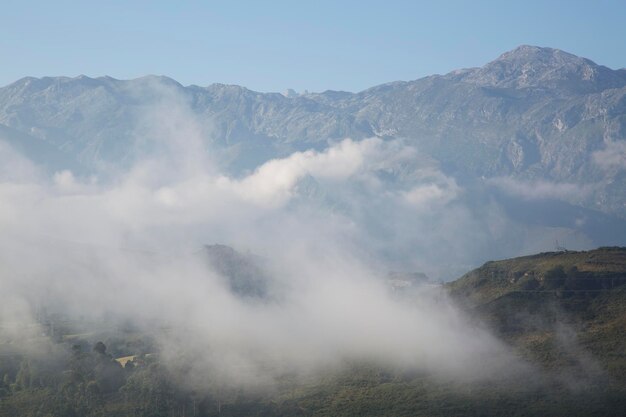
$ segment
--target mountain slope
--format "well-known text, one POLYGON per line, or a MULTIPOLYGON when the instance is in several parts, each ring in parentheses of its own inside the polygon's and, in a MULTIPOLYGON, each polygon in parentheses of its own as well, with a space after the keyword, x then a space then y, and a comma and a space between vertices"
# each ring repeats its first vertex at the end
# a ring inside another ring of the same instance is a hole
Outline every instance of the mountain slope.
POLYGON ((488 263, 447 285, 453 297, 463 303, 469 311, 488 322, 502 337, 529 357, 549 368, 564 370, 587 377, 608 372, 612 377, 626 382, 626 342, 623 337, 626 332, 626 248, 608 247, 590 251, 574 252, 554 252, 488 263))

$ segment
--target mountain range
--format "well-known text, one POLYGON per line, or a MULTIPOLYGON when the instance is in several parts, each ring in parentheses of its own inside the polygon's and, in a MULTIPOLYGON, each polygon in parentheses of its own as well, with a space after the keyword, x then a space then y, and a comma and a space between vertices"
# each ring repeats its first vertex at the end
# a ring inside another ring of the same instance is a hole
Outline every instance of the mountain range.
MULTIPOLYGON (((67 167, 78 173, 91 173, 103 167, 131 163, 143 145, 137 138, 156 134, 148 128, 155 119, 167 119, 178 112, 170 127, 178 130, 187 119, 193 121, 194 132, 208 139, 221 164, 235 175, 251 171, 264 162, 307 149, 323 150, 347 137, 357 141, 375 136, 385 141, 402 140, 436 163, 440 170, 481 199, 495 199, 519 222, 580 231, 593 242, 586 247, 622 243, 626 224, 626 69, 612 69, 557 49, 523 45, 478 68, 461 69, 445 74, 379 85, 357 93, 338 91, 299 94, 261 93, 236 85, 184 86, 165 76, 148 76, 132 80, 119 80, 109 77, 26 77, 0 89, 0 137, 30 158, 47 166, 52 172, 67 167), (146 118, 146 109, 152 109, 151 116, 146 118), (480 191, 489 188, 489 196, 480 191)), ((307 177, 307 189, 315 188, 314 178, 307 177)), ((515 256, 520 252, 495 254, 490 257, 515 256)))

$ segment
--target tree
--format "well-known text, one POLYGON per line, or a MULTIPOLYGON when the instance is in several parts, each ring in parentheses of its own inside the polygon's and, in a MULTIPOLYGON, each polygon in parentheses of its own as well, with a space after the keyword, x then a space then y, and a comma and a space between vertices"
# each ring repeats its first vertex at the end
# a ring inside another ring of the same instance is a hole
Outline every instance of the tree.
POLYGON ((93 348, 93 351, 102 355, 106 355, 106 345, 102 342, 100 341, 96 343, 93 348))

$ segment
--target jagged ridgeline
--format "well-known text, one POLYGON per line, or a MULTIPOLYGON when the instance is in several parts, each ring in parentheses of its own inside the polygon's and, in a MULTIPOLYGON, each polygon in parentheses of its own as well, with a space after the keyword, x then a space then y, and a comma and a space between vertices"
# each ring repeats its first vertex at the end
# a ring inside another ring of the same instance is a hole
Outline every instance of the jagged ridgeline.
MULTIPOLYGON (((255 415, 278 416, 446 416, 455 415, 478 416, 588 416, 593 415, 622 416, 626 405, 626 248, 608 247, 590 251, 560 251, 487 263, 442 288, 464 306, 463 314, 470 316, 478 326, 491 328, 527 366, 509 376, 480 379, 435 376, 429 373, 354 361, 346 367, 302 380, 286 373, 271 389, 247 391, 224 384, 217 375, 211 385, 191 388, 187 382, 189 368, 176 368, 163 362, 156 346, 146 342, 149 338, 132 329, 118 329, 116 334, 87 333, 64 335, 52 342, 33 337, 26 347, 14 346, 4 338, 0 348, 0 416, 246 416, 255 415)), ((258 259, 222 245, 210 245, 199 253, 229 281, 232 291, 243 297, 259 297, 258 281, 248 279, 258 272, 258 259)), ((424 274, 392 274, 386 278, 394 280, 426 282, 424 274)))

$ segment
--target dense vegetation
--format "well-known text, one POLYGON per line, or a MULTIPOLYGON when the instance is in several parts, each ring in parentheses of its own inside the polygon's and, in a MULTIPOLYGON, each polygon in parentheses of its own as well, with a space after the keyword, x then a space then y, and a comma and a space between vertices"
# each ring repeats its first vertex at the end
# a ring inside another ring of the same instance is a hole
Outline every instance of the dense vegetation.
POLYGON ((82 417, 95 416, 289 416, 302 415, 363 416, 425 416, 476 415, 547 416, 625 415, 626 406, 626 248, 602 248, 586 252, 557 252, 488 263, 445 286, 450 294, 478 321, 487 325, 519 355, 533 364, 533 372, 523 372, 513 377, 471 381, 442 378, 413 370, 384 368, 357 362, 323 377, 305 379, 287 375, 274 386, 255 392, 225 386, 214 381, 207 386, 195 387, 187 383, 185 366, 167 366, 159 359, 158 348, 149 338, 130 329, 72 335, 63 333, 63 326, 57 326, 56 336, 30 340, 28 349, 10 351, 6 342, 0 346, 0 416, 82 417))

